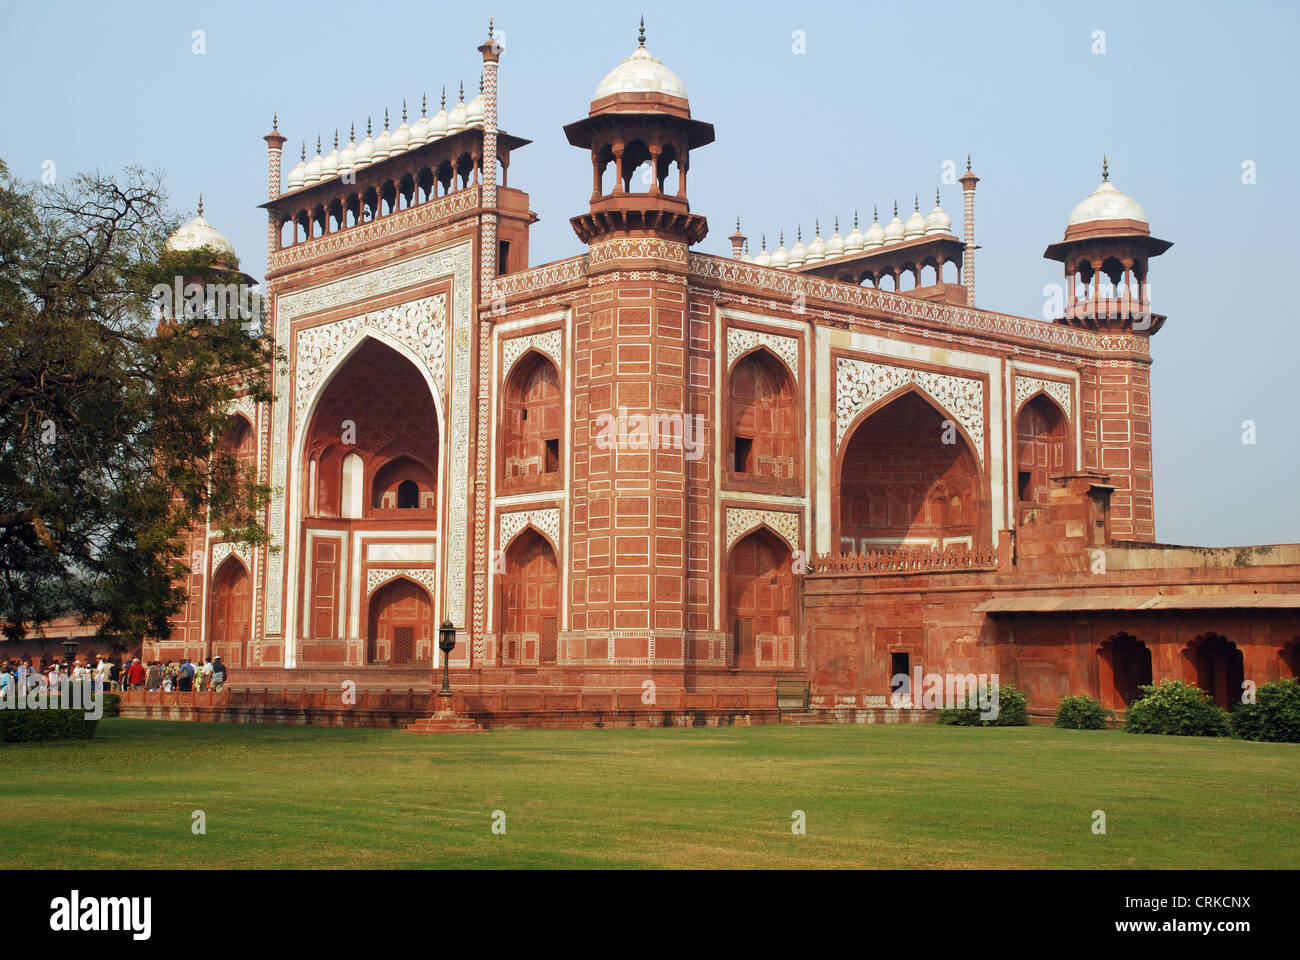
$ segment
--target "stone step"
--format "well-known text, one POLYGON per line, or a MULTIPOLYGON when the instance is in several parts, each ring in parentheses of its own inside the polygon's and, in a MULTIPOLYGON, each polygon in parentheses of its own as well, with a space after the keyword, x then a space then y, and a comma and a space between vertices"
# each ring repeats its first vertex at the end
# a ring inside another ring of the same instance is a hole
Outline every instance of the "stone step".
POLYGON ((481 724, 462 716, 452 716, 442 717, 434 716, 419 719, 406 726, 404 732, 431 734, 450 733, 463 733, 486 732, 486 728, 481 724))

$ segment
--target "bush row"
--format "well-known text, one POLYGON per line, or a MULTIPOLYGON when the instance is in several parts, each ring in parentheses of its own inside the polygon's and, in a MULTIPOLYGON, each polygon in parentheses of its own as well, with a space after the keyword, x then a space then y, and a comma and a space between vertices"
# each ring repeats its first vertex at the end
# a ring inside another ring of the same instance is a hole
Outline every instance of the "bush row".
POLYGON ((89 739, 93 737, 99 721, 85 719, 85 710, 61 709, 0 709, 0 742, 10 743, 73 739, 89 739))

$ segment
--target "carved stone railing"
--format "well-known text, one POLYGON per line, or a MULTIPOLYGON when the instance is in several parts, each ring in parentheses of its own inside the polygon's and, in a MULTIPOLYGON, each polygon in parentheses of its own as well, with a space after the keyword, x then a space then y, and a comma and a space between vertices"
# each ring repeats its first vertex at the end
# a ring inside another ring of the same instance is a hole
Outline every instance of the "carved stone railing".
POLYGON ((847 574, 882 575, 904 575, 935 572, 984 571, 996 570, 998 565, 997 551, 991 548, 971 550, 965 547, 951 547, 942 550, 912 549, 885 550, 846 554, 822 554, 809 563, 808 576, 830 576, 847 574))

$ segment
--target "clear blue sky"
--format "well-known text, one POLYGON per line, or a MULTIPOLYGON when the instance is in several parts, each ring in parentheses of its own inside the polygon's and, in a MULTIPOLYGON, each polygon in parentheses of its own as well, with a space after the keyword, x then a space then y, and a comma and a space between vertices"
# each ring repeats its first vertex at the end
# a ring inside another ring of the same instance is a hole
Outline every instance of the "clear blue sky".
MULTIPOLYGON (((978 303, 991 309, 1041 317, 1044 285, 1059 280, 1058 265, 1040 258, 1047 243, 1060 239, 1069 210, 1097 186, 1102 152, 1109 154, 1113 183, 1144 205, 1155 234, 1176 244, 1151 266, 1155 308, 1171 318, 1152 343, 1157 537, 1166 542, 1215 545, 1300 541, 1300 442, 1295 417, 1300 349, 1291 247, 1299 199, 1300 131, 1296 123, 1298 7, 1281 3, 696 3, 647 4, 647 47, 684 79, 695 116, 715 123, 718 140, 692 158, 692 208, 710 217, 712 232, 699 249, 724 254, 736 214, 753 239, 821 219, 825 234, 833 217, 933 196, 943 162, 973 154, 978 175, 978 303), (1241 423, 1256 422, 1257 444, 1243 445, 1241 423), (1254 161, 1257 183, 1242 184, 1242 163, 1254 161), (806 36, 806 54, 792 53, 793 32, 806 36), (1105 31, 1105 54, 1092 53, 1097 30, 1105 31)), ((562 135, 562 124, 583 117, 597 81, 635 47, 638 9, 626 5, 498 2, 485 6, 425 2, 321 3, 0 3, 1 155, 18 175, 37 180, 43 161, 54 160, 59 174, 137 164, 164 169, 177 211, 192 211, 202 189, 208 219, 230 237, 251 273, 264 270, 265 143, 274 110, 291 149, 390 111, 466 81, 467 97, 475 91, 489 12, 505 32, 500 113, 502 128, 535 142, 512 157, 511 185, 528 190, 541 221, 532 229, 533 264, 581 252, 567 220, 587 205, 591 165, 562 135), (195 30, 205 31, 206 54, 192 54, 195 30)), ((960 225, 959 188, 943 187, 943 203, 960 225)))

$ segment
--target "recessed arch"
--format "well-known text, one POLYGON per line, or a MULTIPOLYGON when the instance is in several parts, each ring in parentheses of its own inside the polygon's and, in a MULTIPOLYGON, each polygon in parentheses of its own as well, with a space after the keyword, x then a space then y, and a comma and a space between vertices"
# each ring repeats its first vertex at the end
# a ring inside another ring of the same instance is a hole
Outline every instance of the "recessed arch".
POLYGON ((429 591, 422 585, 401 574, 387 581, 370 595, 367 602, 367 660, 371 663, 399 665, 419 660, 433 660, 433 604, 429 591))
POLYGON ((764 523, 738 539, 727 555, 727 628, 731 641, 729 661, 734 667, 754 666, 765 643, 771 645, 776 637, 793 636, 795 596, 792 564, 787 542, 764 523))
POLYGON ((501 409, 498 480, 503 490, 514 491, 557 488, 562 482, 565 432, 564 395, 558 367, 550 357, 530 346, 511 367, 505 379, 501 409))
POLYGON ((1240 703, 1244 679, 1244 661, 1242 652, 1235 642, 1218 633, 1208 632, 1197 637, 1184 648, 1184 655, 1188 658, 1195 674, 1197 686, 1206 691, 1219 706, 1227 710, 1232 710, 1240 703))
POLYGON ((1111 636, 1100 645, 1096 651, 1098 659, 1098 699, 1108 709, 1124 709, 1141 697, 1140 687, 1153 683, 1152 655, 1145 643, 1129 633, 1121 631, 1111 636))
POLYGON ((1049 502, 1049 478, 1055 474, 1069 473, 1072 463, 1069 420, 1066 411, 1049 394, 1040 389, 1021 405, 1016 415, 1016 498, 1020 503, 1044 506, 1049 502))
POLYGON ((502 656, 504 662, 530 662, 552 664, 557 662, 560 595, 560 579, 557 555, 554 545, 541 531, 530 525, 519 531, 503 548, 504 569, 498 580, 499 601, 497 605, 498 632, 502 635, 502 656))
POLYGON ((906 548, 944 548, 955 545, 982 547, 988 539, 981 467, 968 433, 924 391, 909 383, 869 406, 849 425, 836 465, 835 546, 839 552, 849 553, 906 548))
POLYGON ((800 394, 796 382, 787 365, 766 345, 760 344, 742 355, 729 369, 727 387, 728 393, 730 469, 733 477, 794 490, 801 487, 802 449, 800 394))
POLYGON ((209 610, 209 649, 212 656, 221 656, 224 662, 231 667, 247 664, 252 628, 252 577, 243 559, 232 553, 221 562, 213 572, 209 610))

